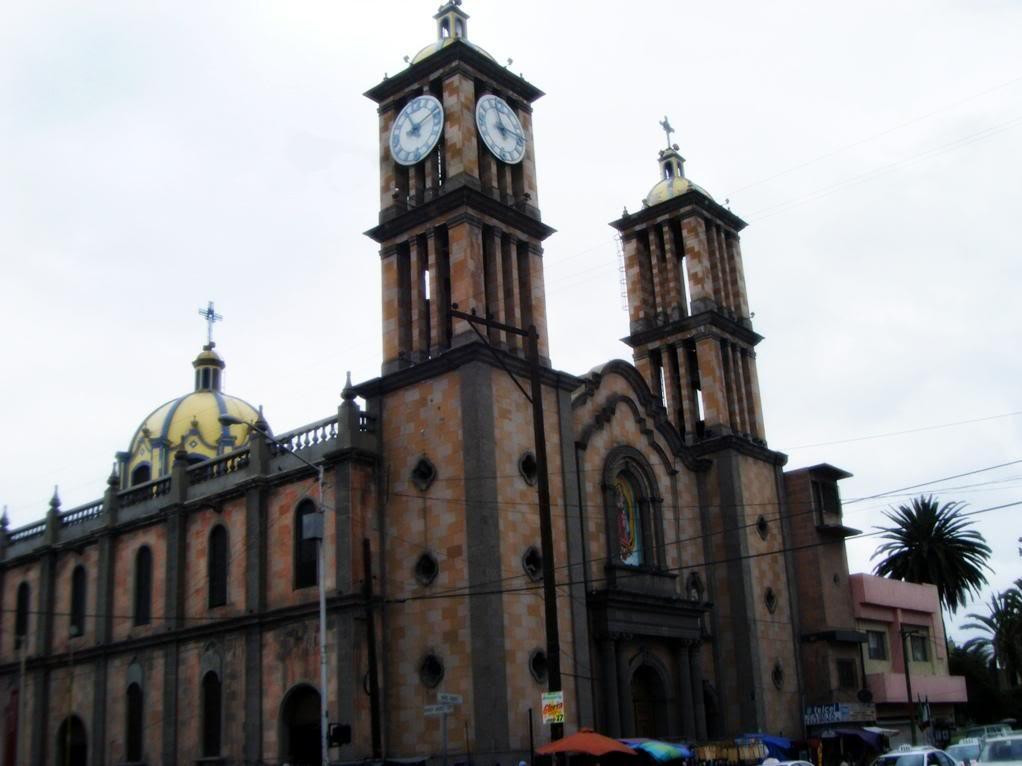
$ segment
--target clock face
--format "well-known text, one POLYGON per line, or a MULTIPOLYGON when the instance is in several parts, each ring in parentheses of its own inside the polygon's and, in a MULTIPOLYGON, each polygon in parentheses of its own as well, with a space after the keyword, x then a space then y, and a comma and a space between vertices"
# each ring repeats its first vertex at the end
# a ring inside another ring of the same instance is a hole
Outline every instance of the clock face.
POLYGON ((397 163, 408 166, 418 163, 433 149, 437 142, 443 127, 443 109, 440 101, 430 95, 422 95, 411 100, 400 112, 392 126, 389 143, 392 156, 397 163))
POLYGON ((508 164, 518 164, 525 156, 526 138, 522 126, 515 113, 503 99, 493 94, 486 94, 479 99, 476 109, 476 120, 480 135, 488 148, 497 158, 508 164))

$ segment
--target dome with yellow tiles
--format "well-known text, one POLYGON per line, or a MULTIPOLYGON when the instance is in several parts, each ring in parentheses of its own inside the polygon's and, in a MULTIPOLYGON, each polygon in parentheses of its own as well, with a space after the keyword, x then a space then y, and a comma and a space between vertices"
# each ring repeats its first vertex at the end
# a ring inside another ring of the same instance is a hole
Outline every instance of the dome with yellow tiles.
POLYGON ((409 64, 415 64, 459 40, 488 58, 493 59, 491 55, 483 49, 468 40, 467 29, 468 14, 460 9, 461 0, 452 0, 439 8, 438 12, 434 17, 437 22, 437 40, 424 47, 414 56, 410 60, 409 64))
POLYGON ((196 383, 193 391, 163 404, 144 419, 132 438, 129 452, 120 454, 122 485, 127 487, 169 475, 177 451, 183 447, 189 463, 198 463, 247 445, 251 429, 244 425, 223 425, 219 419, 226 414, 246 423, 262 422, 262 412, 242 399, 224 394, 221 390, 221 378, 225 364, 210 341, 193 362, 196 383))
POLYGON ((643 200, 644 206, 651 206, 679 196, 689 191, 694 190, 712 199, 710 194, 684 176, 684 158, 678 153, 676 145, 660 151, 659 162, 661 173, 661 180, 657 182, 643 200))

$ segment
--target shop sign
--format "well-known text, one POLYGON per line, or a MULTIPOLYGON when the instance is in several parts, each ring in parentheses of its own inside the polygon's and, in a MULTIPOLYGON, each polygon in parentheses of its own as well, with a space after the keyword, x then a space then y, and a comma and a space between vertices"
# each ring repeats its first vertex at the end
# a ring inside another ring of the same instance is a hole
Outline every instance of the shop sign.
POLYGON ((834 703, 818 705, 809 705, 804 708, 805 725, 809 726, 853 722, 872 722, 876 720, 876 711, 874 703, 834 703))

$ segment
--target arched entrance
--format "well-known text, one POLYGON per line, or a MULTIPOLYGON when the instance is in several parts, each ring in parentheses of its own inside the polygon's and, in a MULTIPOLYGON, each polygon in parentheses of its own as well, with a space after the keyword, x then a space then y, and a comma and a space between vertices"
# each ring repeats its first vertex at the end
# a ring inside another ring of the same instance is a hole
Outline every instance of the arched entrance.
POLYGON ((294 766, 314 766, 321 763, 320 694, 314 687, 304 684, 292 688, 285 696, 281 707, 280 726, 280 745, 279 760, 294 766))
POLYGON ((652 666, 644 664, 637 668, 632 676, 631 689, 635 727, 634 736, 652 738, 668 734, 667 727, 667 698, 660 674, 652 666))
POLYGON ((56 763, 60 766, 87 766, 88 753, 86 729, 82 721, 77 715, 71 715, 64 719, 58 729, 56 747, 56 763))

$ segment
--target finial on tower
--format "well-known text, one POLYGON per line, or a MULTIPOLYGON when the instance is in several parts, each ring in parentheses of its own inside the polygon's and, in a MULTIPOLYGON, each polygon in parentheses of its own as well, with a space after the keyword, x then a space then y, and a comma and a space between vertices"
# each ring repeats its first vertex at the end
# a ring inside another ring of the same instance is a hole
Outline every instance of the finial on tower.
POLYGON ((207 325, 207 341, 211 348, 213 347, 212 335, 213 325, 215 322, 223 320, 223 316, 215 312, 213 302, 209 301, 206 309, 199 308, 198 313, 206 319, 207 325))
POLYGON ((664 119, 658 123, 665 132, 667 137, 667 148, 670 149, 672 148, 671 140, 670 137, 674 130, 670 124, 667 116, 665 115, 664 119))

